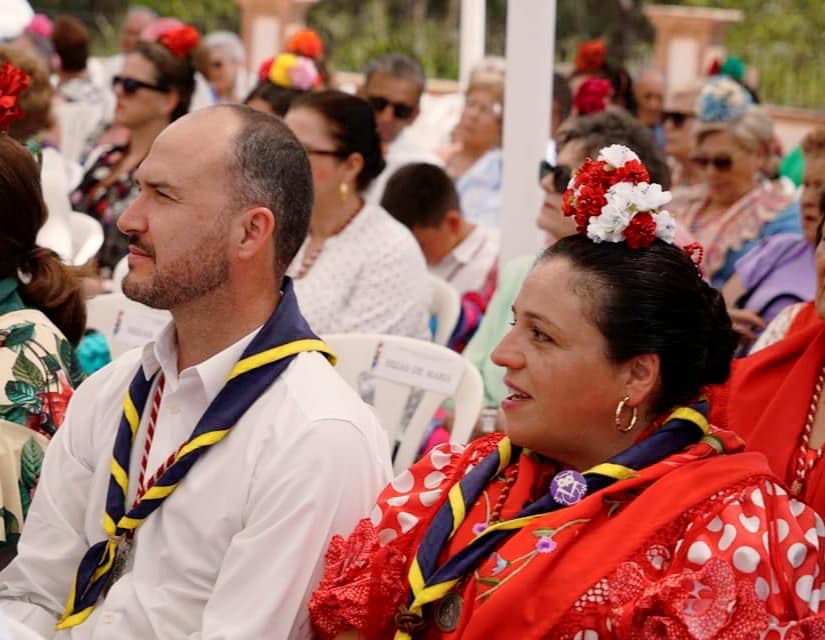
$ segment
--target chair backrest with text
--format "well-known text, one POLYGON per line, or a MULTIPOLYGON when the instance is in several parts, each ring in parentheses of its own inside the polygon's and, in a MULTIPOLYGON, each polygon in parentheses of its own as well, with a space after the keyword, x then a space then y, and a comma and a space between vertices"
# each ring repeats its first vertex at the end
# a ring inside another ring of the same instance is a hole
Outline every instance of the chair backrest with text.
POLYGON ((131 349, 139 347, 153 339, 171 319, 171 315, 168 311, 151 308, 130 299, 121 293, 108 293, 95 296, 87 301, 87 328, 99 331, 106 338, 113 359, 131 349))
POLYGON ((474 365, 460 355, 440 345, 407 337, 377 334, 334 334, 323 337, 338 356, 337 371, 375 411, 388 436, 394 455, 394 469, 397 473, 406 469, 415 461, 427 428, 436 412, 446 400, 452 400, 454 416, 450 439, 452 443, 463 444, 469 441, 483 405, 483 382, 474 365))

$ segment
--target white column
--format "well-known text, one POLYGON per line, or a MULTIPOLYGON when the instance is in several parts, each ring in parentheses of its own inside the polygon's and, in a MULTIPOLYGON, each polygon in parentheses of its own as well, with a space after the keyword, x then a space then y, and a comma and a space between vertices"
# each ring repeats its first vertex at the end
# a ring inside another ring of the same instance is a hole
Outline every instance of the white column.
POLYGON ((460 39, 459 78, 462 89, 467 86, 470 72, 473 66, 485 56, 486 17, 486 0, 461 0, 460 13, 460 39))
POLYGON ((504 142, 502 208, 500 215, 501 245, 501 265, 514 256, 537 253, 542 245, 543 232, 536 227, 536 220, 543 198, 538 182, 538 163, 545 155, 549 134, 556 14, 556 0, 508 0, 506 42, 506 82, 503 138, 504 142))

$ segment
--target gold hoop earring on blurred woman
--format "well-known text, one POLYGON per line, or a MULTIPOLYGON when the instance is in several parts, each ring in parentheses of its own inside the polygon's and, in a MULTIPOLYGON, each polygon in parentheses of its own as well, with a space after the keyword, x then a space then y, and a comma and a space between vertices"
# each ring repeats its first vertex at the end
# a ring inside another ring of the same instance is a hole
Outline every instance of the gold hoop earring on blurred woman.
POLYGON ((626 427, 622 427, 622 414, 626 406, 630 399, 629 396, 626 396, 618 403, 615 415, 615 424, 617 431, 624 433, 630 432, 635 426, 638 416, 636 407, 629 407, 632 412, 630 422, 626 427))
POLYGON ((349 185, 345 182, 341 182, 339 185, 339 194, 342 202, 346 202, 349 196, 349 185))

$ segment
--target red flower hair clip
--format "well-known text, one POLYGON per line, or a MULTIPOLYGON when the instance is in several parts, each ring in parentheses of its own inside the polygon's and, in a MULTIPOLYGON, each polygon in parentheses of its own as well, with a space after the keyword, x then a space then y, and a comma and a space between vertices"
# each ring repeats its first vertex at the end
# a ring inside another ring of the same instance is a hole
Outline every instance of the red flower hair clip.
POLYGON ((633 249, 647 248, 658 238, 669 244, 673 244, 675 232, 675 222, 669 212, 661 208, 671 200, 671 194, 650 180, 647 170, 633 151, 621 145, 612 145, 601 150, 596 160, 587 159, 572 179, 562 198, 562 214, 575 218, 577 232, 596 242, 624 242, 633 249))
POLYGON ((614 91, 612 85, 608 80, 601 78, 589 78, 582 83, 577 92, 574 101, 574 106, 578 115, 587 115, 601 112, 607 108, 610 97, 614 91))
POLYGON ((177 57, 182 58, 186 57, 198 44, 200 40, 200 34, 195 28, 189 25, 182 25, 182 26, 171 29, 162 34, 157 40, 177 57))
POLYGON ((294 34, 286 43, 285 52, 290 53, 310 58, 316 62, 324 56, 324 44, 318 33, 311 29, 303 29, 294 34))
POLYGON ((607 54, 605 42, 601 40, 584 41, 580 45, 575 60, 575 70, 579 73, 594 73, 599 71, 603 68, 606 61, 607 54))
POLYGON ((12 121, 23 117, 24 113, 17 103, 19 95, 29 87, 31 80, 30 76, 24 71, 7 62, 0 66, 0 130, 7 131, 12 121))

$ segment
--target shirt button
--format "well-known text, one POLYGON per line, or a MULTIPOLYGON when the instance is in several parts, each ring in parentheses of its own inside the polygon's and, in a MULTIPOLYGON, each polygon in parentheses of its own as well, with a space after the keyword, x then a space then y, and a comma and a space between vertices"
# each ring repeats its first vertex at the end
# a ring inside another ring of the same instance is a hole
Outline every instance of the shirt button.
POLYGON ((180 411, 179 406, 175 404, 172 404, 169 409, 170 413, 173 415, 178 415, 180 411))
POLYGON ((115 621, 115 617, 114 613, 110 612, 104 612, 101 617, 101 621, 105 624, 111 624, 115 621))

